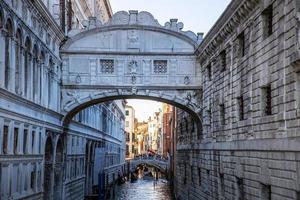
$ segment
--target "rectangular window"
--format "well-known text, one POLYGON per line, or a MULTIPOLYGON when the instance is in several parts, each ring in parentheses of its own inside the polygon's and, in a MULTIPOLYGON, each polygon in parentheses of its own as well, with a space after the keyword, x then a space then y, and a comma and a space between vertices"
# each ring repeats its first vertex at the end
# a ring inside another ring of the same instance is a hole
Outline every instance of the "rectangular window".
POLYGON ((272 94, 271 85, 269 85, 267 86, 262 88, 262 111, 264 116, 271 115, 272 115, 272 96, 271 96, 272 94))
POLYGON ((8 137, 9 127, 5 125, 3 128, 3 141, 2 145, 3 149, 3 154, 7 154, 8 152, 7 153, 8 147, 8 137))
POLYGON ((262 199, 265 200, 271 200, 271 186, 269 185, 262 184, 262 199))
POLYGON ((129 116, 129 110, 126 110, 126 116, 129 116))
POLYGON ((184 163, 184 184, 188 183, 187 182, 187 176, 186 163, 184 163))
POLYGON ((193 172, 193 166, 190 166, 190 172, 191 178, 191 182, 194 183, 193 172))
POLYGON ((32 142, 31 140, 32 148, 32 154, 36 153, 34 151, 35 134, 36 133, 33 129, 32 134, 32 142))
POLYGON ((207 68, 207 76, 209 81, 213 80, 212 79, 212 69, 211 64, 208 64, 206 68, 207 68))
POLYGON ((273 6, 272 4, 266 8, 262 13, 263 23, 263 30, 264 38, 266 38, 270 36, 271 34, 272 36, 273 30, 273 6))
POLYGON ((23 154, 26 154, 27 152, 27 143, 28 133, 28 129, 24 129, 23 140, 23 154))
POLYGON ((199 166, 198 171, 198 182, 200 186, 201 184, 202 179, 201 172, 201 168, 199 166))
POLYGON ((35 185, 36 173, 34 168, 32 172, 31 170, 31 173, 30 186, 32 190, 35 190, 36 184, 35 185))
POLYGON ((219 106, 220 108, 219 107, 220 111, 220 123, 221 125, 225 125, 225 106, 226 105, 222 104, 219 106))
POLYGON ((236 177, 237 191, 237 199, 240 200, 244 200, 244 182, 242 178, 240 178, 236 177))
POLYGON ((14 130, 14 154, 17 154, 18 152, 18 140, 19 132, 19 128, 15 127, 14 130))
POLYGON ((240 121, 244 120, 244 100, 243 96, 241 96, 237 98, 238 115, 239 122, 240 121))
POLYGON ((243 30, 243 32, 239 34, 238 38, 239 52, 240 57, 243 57, 245 54, 245 33, 243 30))
POLYGON ((101 59, 100 62, 101 69, 101 73, 108 74, 113 74, 114 72, 114 60, 108 59, 101 59))
POLYGON ((153 71, 155 74, 166 74, 168 70, 167 69, 167 64, 168 64, 167 60, 154 60, 153 63, 154 68, 153 71))
POLYGON ((226 70, 226 64, 227 66, 226 59, 226 50, 222 50, 224 51, 221 51, 220 56, 220 71, 223 72, 226 70))
POLYGON ((225 194, 225 187, 224 178, 224 174, 222 173, 218 174, 220 175, 220 193, 223 198, 225 194))

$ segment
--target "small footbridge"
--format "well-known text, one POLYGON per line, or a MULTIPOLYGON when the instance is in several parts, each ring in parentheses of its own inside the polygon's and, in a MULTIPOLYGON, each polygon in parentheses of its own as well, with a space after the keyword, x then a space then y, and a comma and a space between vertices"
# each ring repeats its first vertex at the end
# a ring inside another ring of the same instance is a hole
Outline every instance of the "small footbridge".
POLYGON ((135 159, 127 160, 127 163, 128 161, 130 167, 130 171, 134 171, 139 165, 143 165, 144 164, 150 166, 156 167, 157 168, 162 172, 167 173, 165 172, 169 171, 170 164, 169 163, 169 159, 165 159, 160 157, 161 156, 154 155, 156 156, 140 156, 133 158, 135 159))

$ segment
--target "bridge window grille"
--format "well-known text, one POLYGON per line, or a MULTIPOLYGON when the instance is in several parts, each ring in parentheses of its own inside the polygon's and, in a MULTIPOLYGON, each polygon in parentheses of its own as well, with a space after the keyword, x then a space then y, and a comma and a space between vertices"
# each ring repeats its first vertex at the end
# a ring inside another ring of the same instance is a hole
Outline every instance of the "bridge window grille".
POLYGON ((167 60, 154 60, 153 64, 154 66, 154 73, 157 74, 166 74, 167 72, 167 60))
POLYGON ((100 61, 101 69, 101 73, 108 74, 113 74, 114 72, 114 60, 108 59, 101 59, 100 61))

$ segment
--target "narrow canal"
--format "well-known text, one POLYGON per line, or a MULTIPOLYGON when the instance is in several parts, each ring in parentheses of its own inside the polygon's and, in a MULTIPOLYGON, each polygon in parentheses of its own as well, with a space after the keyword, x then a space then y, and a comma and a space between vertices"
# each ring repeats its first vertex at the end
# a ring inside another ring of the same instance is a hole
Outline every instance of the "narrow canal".
POLYGON ((148 168, 147 172, 142 169, 138 170, 138 173, 137 180, 133 181, 130 181, 130 180, 123 184, 119 186, 117 186, 114 200, 172 200, 174 199, 172 193, 169 183, 163 176, 159 171, 158 173, 152 168, 148 168))

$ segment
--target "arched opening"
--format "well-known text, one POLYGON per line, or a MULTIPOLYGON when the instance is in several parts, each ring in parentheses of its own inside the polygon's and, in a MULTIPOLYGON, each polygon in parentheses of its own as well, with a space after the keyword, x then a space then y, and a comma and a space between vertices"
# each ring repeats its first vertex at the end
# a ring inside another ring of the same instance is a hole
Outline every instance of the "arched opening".
POLYGON ((109 96, 108 94, 108 96, 97 99, 97 98, 92 100, 89 98, 88 100, 79 102, 74 106, 72 108, 64 117, 63 120, 63 127, 67 129, 70 122, 74 117, 76 114, 88 107, 98 104, 106 102, 115 101, 113 100, 132 99, 151 100, 169 104, 175 107, 180 109, 190 115, 196 125, 194 128, 196 130, 193 130, 197 133, 197 137, 200 141, 202 138, 202 120, 201 113, 199 113, 199 110, 194 110, 186 104, 176 102, 176 101, 164 98, 154 96, 138 95, 115 95, 109 96))
POLYGON ((5 76, 4 85, 7 90, 9 87, 10 80, 11 76, 10 74, 11 72, 10 67, 11 69, 10 63, 11 65, 11 55, 12 47, 13 29, 13 24, 11 20, 12 19, 8 19, 5 26, 6 30, 5 43, 5 76))
POLYGON ((24 56, 24 86, 25 96, 28 97, 30 92, 31 84, 30 86, 31 80, 30 82, 31 76, 30 77, 31 71, 31 42, 29 38, 30 37, 26 37, 25 43, 24 56))
POLYGON ((21 94, 22 90, 21 92, 22 73, 22 69, 21 60, 22 54, 21 50, 22 42, 22 36, 21 31, 19 28, 16 33, 15 51, 15 91, 17 94, 21 94))
POLYGON ((60 200, 62 197, 62 188, 63 170, 63 145, 61 139, 59 139, 57 143, 55 155, 54 173, 54 186, 53 199, 58 200, 60 200))
POLYGON ((52 199, 52 195, 53 181, 52 176, 53 178, 53 147, 51 137, 48 137, 45 144, 45 152, 44 175, 44 200, 48 200, 52 199))

